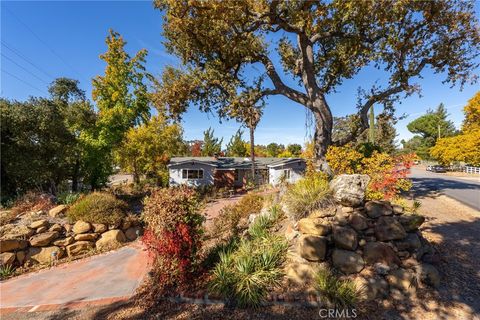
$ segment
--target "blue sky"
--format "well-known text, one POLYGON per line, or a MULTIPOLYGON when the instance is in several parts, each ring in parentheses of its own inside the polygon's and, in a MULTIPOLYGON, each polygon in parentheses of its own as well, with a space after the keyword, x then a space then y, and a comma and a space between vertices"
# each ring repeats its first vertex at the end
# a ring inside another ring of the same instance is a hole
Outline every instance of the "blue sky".
MULTIPOLYGON (((166 65, 178 65, 179 61, 165 52, 162 43, 162 24, 161 13, 148 1, 127 2, 123 1, 87 1, 79 2, 57 1, 53 2, 1 1, 1 96, 10 99, 24 100, 31 96, 47 96, 47 86, 54 78, 64 76, 80 80, 81 86, 90 95, 92 77, 103 73, 105 65, 98 57, 107 48, 104 41, 110 27, 123 35, 128 43, 126 49, 131 55, 143 48, 148 49, 147 67, 150 72, 159 76, 166 65)), ((463 119, 462 108, 470 97, 480 88, 479 84, 466 86, 462 91, 457 87, 442 84, 443 77, 425 71, 423 79, 419 81, 423 89, 421 97, 414 96, 404 100, 398 106, 397 115, 405 113, 409 116, 397 124, 398 140, 412 136, 405 127, 407 123, 443 101, 452 119, 458 127, 463 119)), ((265 112, 256 132, 256 142, 262 144, 271 142, 303 144, 307 138, 305 126, 306 116, 305 109, 284 97, 275 96, 268 100, 265 112)), ((355 112, 357 87, 383 80, 383 73, 367 68, 354 79, 346 81, 335 94, 330 95, 327 100, 335 116, 341 116, 355 112)), ((239 124, 232 121, 220 123, 215 116, 202 113, 191 107, 184 117, 183 125, 186 139, 195 139, 202 138, 202 132, 210 126, 214 128, 216 135, 224 137, 224 143, 228 142, 231 135, 239 128, 239 124)), ((480 2, 476 3, 477 17, 480 10, 480 2)), ((287 83, 294 84, 287 79, 287 83)))

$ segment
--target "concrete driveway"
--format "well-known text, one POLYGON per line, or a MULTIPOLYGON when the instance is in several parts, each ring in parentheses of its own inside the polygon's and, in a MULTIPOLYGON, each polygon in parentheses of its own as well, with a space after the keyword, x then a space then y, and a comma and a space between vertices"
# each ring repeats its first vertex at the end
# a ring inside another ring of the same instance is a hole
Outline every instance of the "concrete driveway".
POLYGON ((435 173, 417 168, 412 168, 411 173, 409 177, 412 179, 414 186, 412 191, 414 192, 416 196, 423 196, 437 192, 445 195, 463 203, 476 210, 480 211, 480 179, 466 179, 459 177, 454 177, 439 173, 435 173))

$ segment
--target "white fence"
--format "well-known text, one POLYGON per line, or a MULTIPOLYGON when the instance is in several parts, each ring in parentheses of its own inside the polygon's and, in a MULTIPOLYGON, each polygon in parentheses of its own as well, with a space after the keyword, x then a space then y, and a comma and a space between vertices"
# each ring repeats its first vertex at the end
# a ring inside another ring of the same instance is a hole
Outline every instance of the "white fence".
POLYGON ((480 174, 480 167, 466 166, 464 168, 464 172, 469 173, 476 174, 480 174))

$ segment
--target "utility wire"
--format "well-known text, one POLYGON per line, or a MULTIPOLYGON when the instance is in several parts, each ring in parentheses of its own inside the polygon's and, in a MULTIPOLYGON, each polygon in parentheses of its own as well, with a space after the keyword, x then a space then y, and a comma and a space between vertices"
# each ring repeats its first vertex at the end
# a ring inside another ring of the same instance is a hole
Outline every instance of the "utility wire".
POLYGON ((37 79, 48 85, 49 83, 43 79, 39 77, 32 72, 26 68, 19 64, 15 61, 2 53, 1 52, 1 56, 3 56, 3 57, 19 67, 20 68, 28 73, 37 79))
POLYGON ((50 52, 54 55, 60 60, 69 68, 81 78, 82 78, 82 75, 76 70, 66 61, 54 50, 43 40, 25 23, 14 13, 9 9, 7 8, 5 9, 19 22, 39 41, 46 47, 50 50, 50 52))
POLYGON ((45 71, 27 58, 16 49, 9 45, 7 43, 2 40, 1 43, 3 46, 19 57, 31 65, 35 68, 40 71, 45 75, 51 79, 56 79, 52 75, 45 71))
POLYGON ((37 87, 22 79, 3 69, 0 71, 14 78, 35 89, 42 93, 46 93, 45 92, 37 87))

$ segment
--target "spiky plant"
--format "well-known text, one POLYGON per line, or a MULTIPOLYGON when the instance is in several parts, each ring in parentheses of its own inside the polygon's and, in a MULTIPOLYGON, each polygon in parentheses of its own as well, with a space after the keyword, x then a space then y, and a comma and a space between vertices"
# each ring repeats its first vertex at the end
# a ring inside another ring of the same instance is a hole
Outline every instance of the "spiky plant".
POLYGON ((342 280, 337 277, 331 273, 328 269, 320 269, 317 273, 315 279, 315 286, 319 293, 324 297, 331 303, 338 307, 353 307, 357 302, 360 294, 358 289, 353 281, 349 280, 342 280))

